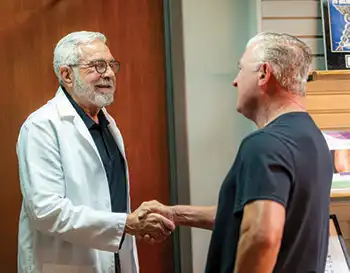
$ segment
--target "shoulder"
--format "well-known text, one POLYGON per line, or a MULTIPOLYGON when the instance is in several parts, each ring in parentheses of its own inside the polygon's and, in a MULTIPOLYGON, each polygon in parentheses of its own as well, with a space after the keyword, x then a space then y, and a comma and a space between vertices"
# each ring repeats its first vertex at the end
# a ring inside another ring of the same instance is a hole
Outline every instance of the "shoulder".
POLYGON ((258 175, 268 174, 268 176, 279 174, 283 173, 288 175, 293 182, 295 178, 296 163, 292 152, 286 144, 276 135, 268 131, 261 130, 250 135, 242 142, 242 146, 240 151, 240 155, 242 167, 250 172, 255 172, 260 174, 258 175))
POLYGON ((268 131, 260 130, 245 138, 241 144, 240 153, 240 158, 242 159, 242 163, 246 165, 254 165, 259 164, 271 166, 283 166, 292 171, 295 167, 295 160, 292 152, 284 142, 279 137, 268 131))
POLYGON ((242 151, 251 153, 252 154, 256 154, 276 152, 278 153, 283 152, 288 152, 288 148, 287 147, 280 138, 279 138, 273 134, 267 131, 261 130, 258 131, 253 133, 249 135, 242 141, 241 148, 242 151))
POLYGON ((24 133, 26 133, 30 131, 35 131, 38 129, 49 128, 53 128, 59 119, 59 117, 57 111, 55 99, 50 99, 47 103, 36 110, 30 114, 29 115, 25 120, 20 128, 20 136, 24 133))

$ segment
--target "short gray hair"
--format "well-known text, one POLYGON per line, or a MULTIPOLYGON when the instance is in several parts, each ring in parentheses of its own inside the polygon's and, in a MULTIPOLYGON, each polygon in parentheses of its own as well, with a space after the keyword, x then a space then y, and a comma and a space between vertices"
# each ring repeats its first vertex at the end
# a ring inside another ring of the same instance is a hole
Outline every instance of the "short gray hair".
POLYGON ((258 62, 262 63, 266 62, 270 64, 272 68, 272 72, 281 86, 291 92, 304 96, 306 92, 306 85, 312 59, 312 53, 310 48, 305 43, 293 36, 286 34, 282 34, 270 32, 264 32, 258 34, 247 43, 247 47, 254 45, 254 52, 258 62))
POLYGON ((67 35, 60 40, 57 44, 54 50, 54 55, 53 64, 55 73, 58 78, 59 82, 62 83, 62 80, 60 74, 60 67, 67 65, 76 64, 79 59, 79 46, 82 44, 88 44, 96 40, 100 40, 106 44, 107 39, 105 35, 101 33, 97 32, 80 31, 78 32, 74 32, 67 35))

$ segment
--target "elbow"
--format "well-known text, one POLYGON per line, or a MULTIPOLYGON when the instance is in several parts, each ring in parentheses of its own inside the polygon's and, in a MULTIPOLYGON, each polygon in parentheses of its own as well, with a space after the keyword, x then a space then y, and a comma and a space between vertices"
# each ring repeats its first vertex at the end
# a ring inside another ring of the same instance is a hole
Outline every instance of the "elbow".
POLYGON ((215 219, 215 215, 212 220, 208 223, 208 229, 213 230, 214 229, 215 219))
POLYGON ((210 221, 206 222, 198 226, 200 227, 207 230, 213 230, 214 228, 214 221, 210 221))
POLYGON ((258 230, 253 233, 251 237, 254 243, 262 248, 268 249, 272 249, 278 247, 279 247, 280 244, 282 239, 282 232, 281 232, 277 230, 272 230, 272 229, 268 231, 264 230, 258 230))
POLYGON ((213 230, 214 228, 215 220, 215 216, 211 217, 213 218, 207 219, 200 224, 199 223, 199 227, 207 230, 213 230))
POLYGON ((42 206, 40 205, 35 205, 32 203, 27 206, 27 212, 34 228, 41 232, 48 234, 53 234, 57 233, 58 229, 59 229, 57 224, 59 219, 62 215, 61 214, 62 211, 59 206, 51 205, 42 206))
POLYGON ((31 217, 31 221, 33 225, 34 228, 43 233, 48 234, 55 234, 57 230, 55 222, 56 223, 57 221, 57 215, 55 215, 55 213, 44 215, 46 214, 40 214, 33 213, 31 217))
POLYGON ((217 207, 215 206, 214 205, 211 209, 211 218, 208 224, 208 227, 206 227, 210 230, 213 230, 214 229, 215 219, 216 219, 217 207))

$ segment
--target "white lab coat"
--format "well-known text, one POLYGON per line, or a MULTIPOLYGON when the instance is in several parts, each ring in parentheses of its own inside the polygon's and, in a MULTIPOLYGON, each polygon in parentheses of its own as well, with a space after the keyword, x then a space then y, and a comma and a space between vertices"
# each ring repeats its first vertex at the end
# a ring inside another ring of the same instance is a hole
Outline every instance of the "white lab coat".
MULTIPOLYGON (((119 252, 123 273, 139 273, 136 245, 134 237, 126 235, 120 251, 119 246, 124 230, 127 213, 112 213, 108 183, 103 164, 93 140, 86 126, 65 95, 60 87, 56 96, 45 105, 30 115, 21 128, 17 145, 17 153, 19 162, 20 182, 23 199, 19 225, 18 250, 18 273, 114 273, 114 252, 119 252)), ((111 116, 103 109, 106 116, 110 123, 109 127, 125 160, 125 153, 121 134, 111 116)), ((129 192, 128 182, 128 212, 130 211, 129 192)))

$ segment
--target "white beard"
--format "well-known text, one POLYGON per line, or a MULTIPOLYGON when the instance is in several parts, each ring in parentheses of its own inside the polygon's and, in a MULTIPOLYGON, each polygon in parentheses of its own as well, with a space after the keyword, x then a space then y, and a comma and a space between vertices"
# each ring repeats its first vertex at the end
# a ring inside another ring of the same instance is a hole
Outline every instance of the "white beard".
MULTIPOLYGON (((73 92, 76 96, 93 105, 99 108, 101 108, 105 107, 109 105, 113 102, 114 98, 114 91, 113 92, 104 93, 98 92, 92 84, 87 84, 83 83, 80 78, 78 73, 73 73, 75 74, 75 78, 73 88, 73 92)), ((73 71, 76 72, 78 71, 73 71)))

